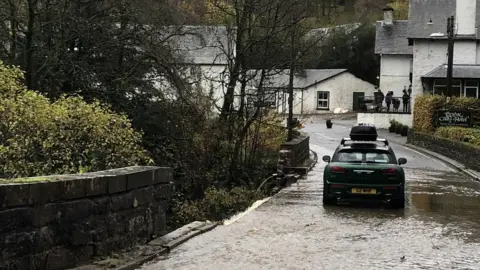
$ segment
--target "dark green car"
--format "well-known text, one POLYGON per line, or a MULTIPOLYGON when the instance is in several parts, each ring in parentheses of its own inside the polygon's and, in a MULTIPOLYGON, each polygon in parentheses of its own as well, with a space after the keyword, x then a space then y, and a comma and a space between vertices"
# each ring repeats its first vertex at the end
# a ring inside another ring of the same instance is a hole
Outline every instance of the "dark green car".
POLYGON ((324 170, 324 178, 323 201, 323 205, 331 205, 344 202, 350 202, 371 201, 388 203, 395 208, 404 208, 405 204, 405 175, 404 170, 401 166, 408 161, 404 158, 397 159, 387 140, 376 139, 373 141, 353 141, 350 139, 343 139, 341 145, 337 148, 332 157, 324 155, 323 160, 328 163, 324 170))

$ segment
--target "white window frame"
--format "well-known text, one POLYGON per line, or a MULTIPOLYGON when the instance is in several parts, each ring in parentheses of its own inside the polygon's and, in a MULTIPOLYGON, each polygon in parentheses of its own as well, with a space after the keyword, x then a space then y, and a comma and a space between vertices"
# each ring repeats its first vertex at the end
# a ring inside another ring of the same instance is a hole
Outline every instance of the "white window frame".
POLYGON ((462 96, 466 97, 467 95, 466 96, 467 92, 467 89, 475 89, 476 91, 476 98, 479 98, 479 81, 477 80, 467 80, 465 81, 464 90, 464 95, 462 96), (476 86, 467 86, 467 82, 476 82, 476 86))
POLYGON ((317 95, 316 106, 317 110, 329 110, 329 109, 330 101, 329 103, 330 97, 330 92, 328 91, 317 91, 317 95), (320 106, 319 102, 321 101, 323 102, 325 101, 327 102, 327 106, 326 107, 320 106), (324 94, 325 92, 327 95, 327 97, 325 98, 320 98, 320 94, 324 94))

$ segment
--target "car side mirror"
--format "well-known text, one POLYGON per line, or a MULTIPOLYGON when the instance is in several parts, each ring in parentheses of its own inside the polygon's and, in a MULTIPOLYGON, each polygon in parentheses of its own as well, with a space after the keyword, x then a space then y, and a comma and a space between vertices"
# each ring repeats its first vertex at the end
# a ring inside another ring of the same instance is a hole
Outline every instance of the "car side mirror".
POLYGON ((327 156, 323 156, 322 160, 323 158, 323 162, 324 161, 328 163, 329 163, 331 159, 330 156, 326 155, 327 156))
POLYGON ((405 158, 399 158, 398 160, 398 164, 401 165, 406 164, 407 163, 407 159, 405 158))

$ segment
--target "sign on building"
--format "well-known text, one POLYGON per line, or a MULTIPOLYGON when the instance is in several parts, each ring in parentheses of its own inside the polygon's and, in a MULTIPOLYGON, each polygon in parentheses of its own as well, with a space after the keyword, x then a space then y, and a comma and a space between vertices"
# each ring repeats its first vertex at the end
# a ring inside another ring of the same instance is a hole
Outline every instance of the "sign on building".
POLYGON ((472 123, 471 112, 467 110, 440 110, 436 112, 435 120, 435 124, 437 127, 446 126, 469 127, 471 127, 472 123))

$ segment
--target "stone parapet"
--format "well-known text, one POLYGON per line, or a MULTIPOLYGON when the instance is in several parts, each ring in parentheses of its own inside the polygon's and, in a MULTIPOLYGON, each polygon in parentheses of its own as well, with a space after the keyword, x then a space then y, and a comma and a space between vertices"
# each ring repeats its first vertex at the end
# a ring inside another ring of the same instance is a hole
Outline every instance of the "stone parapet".
POLYGON ((173 172, 172 168, 158 167, 136 166, 84 174, 49 176, 33 179, 12 180, 12 184, 0 184, 0 257, 0 269, 63 269, 70 268, 87 261, 96 256, 100 256, 145 242, 166 233, 166 211, 171 197, 174 193, 173 172))

